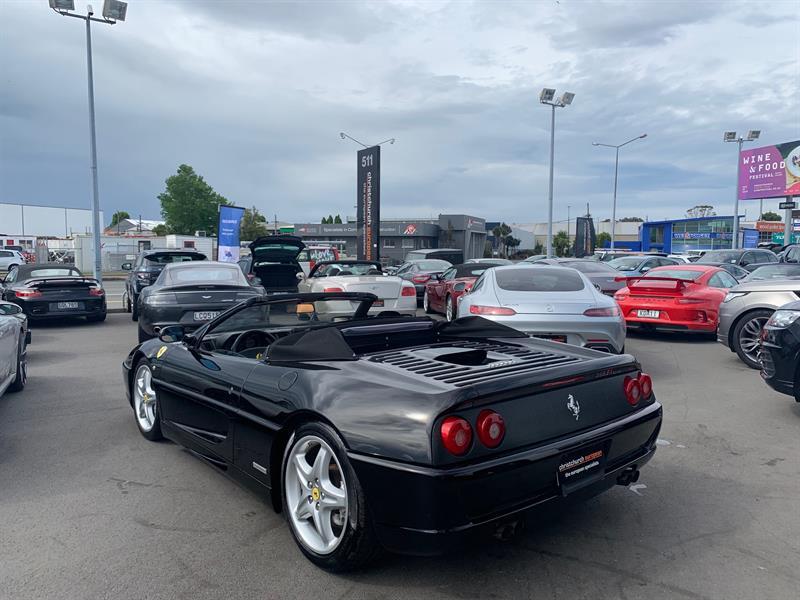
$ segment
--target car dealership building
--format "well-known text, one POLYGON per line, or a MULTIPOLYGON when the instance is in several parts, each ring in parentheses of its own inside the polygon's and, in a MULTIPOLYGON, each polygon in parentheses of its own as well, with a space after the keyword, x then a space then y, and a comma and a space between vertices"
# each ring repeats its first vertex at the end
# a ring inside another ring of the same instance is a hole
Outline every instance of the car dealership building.
MULTIPOLYGON (((465 259, 483 257, 486 238, 485 219, 463 214, 442 214, 433 219, 414 219, 382 220, 380 224, 380 256, 383 262, 389 264, 398 264, 403 262, 407 253, 413 250, 443 248, 462 249, 465 259)), ((347 223, 335 224, 298 223, 294 225, 294 235, 299 236, 308 246, 316 243, 336 246, 349 257, 355 257, 357 253, 357 224, 349 220, 347 223)))
MULTIPOLYGON (((733 232, 733 216, 710 216, 705 217, 643 222, 640 230, 641 250, 645 252, 651 251, 678 254, 701 250, 728 249, 732 248, 733 232)), ((741 248, 756 247, 759 239, 758 231, 744 227, 740 217, 741 248)))

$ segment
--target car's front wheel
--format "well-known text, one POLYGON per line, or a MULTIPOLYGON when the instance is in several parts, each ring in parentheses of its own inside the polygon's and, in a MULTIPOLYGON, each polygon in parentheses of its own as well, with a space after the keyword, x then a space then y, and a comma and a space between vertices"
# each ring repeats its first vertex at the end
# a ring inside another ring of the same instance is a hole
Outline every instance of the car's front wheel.
POLYGON ((757 357, 760 341, 760 335, 764 326, 772 314, 771 310, 756 310, 747 314, 739 320, 734 329, 733 336, 733 343, 734 349, 742 361, 749 367, 755 369, 760 369, 761 367, 757 357))
POLYGON ((309 423, 298 428, 289 441, 283 462, 282 475, 282 490, 283 508, 294 539, 305 556, 319 567, 332 571, 345 571, 361 567, 374 557, 379 548, 362 489, 354 471, 348 461, 344 447, 333 429, 323 423, 309 423))
POLYGON ((456 317, 456 311, 453 300, 449 294, 445 298, 446 313, 446 317, 447 321, 453 321, 456 317))
POLYGON ((150 363, 146 358, 142 358, 136 364, 131 385, 131 390, 133 401, 133 405, 137 426, 141 434, 150 441, 156 441, 162 439, 157 393, 153 386, 152 367, 150 363))

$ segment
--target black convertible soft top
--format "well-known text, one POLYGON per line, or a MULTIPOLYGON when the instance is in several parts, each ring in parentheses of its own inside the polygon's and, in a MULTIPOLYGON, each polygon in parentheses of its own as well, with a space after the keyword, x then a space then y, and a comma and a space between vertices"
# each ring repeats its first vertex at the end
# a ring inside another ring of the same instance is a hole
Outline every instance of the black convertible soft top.
POLYGON ((379 327, 381 334, 422 331, 427 331, 434 341, 453 339, 526 338, 526 334, 512 328, 478 316, 469 316, 451 322, 443 321, 435 321, 428 318, 418 319, 373 319, 335 323, 321 327, 315 327, 293 333, 274 342, 268 348, 267 355, 270 362, 347 361, 357 360, 358 356, 346 339, 348 332, 356 334, 361 329, 372 329, 376 334, 379 327))

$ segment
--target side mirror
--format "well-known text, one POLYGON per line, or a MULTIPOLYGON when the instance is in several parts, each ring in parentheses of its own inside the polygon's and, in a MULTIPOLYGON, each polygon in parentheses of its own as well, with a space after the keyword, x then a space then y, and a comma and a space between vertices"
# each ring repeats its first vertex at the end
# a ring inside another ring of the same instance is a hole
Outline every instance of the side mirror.
POLYGON ((183 326, 177 325, 173 325, 162 328, 159 332, 159 339, 166 343, 174 343, 182 340, 186 342, 187 336, 183 326))
POLYGON ((132 270, 133 267, 132 263, 128 262, 124 262, 126 263, 122 263, 121 268, 124 271, 128 271, 132 270))
POLYGON ((296 278, 301 281, 305 279, 305 275, 304 272, 301 271, 296 274, 296 278))
POLYGON ((648 267, 642 267, 640 270, 641 273, 645 273, 649 271, 652 268, 648 267))

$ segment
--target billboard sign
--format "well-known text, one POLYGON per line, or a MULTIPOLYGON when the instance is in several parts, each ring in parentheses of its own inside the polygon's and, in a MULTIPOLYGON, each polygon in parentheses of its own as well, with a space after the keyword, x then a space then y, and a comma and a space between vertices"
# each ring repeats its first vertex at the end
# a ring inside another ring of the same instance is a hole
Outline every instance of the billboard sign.
POLYGON ((579 258, 593 255, 596 244, 596 238, 593 220, 589 217, 578 217, 576 220, 576 234, 575 241, 574 256, 579 258))
POLYGON ((380 223, 380 146, 374 146, 358 151, 357 156, 357 228, 358 232, 357 251, 357 259, 379 261, 380 223))
POLYGON ((742 151, 739 156, 739 199, 759 199, 800 195, 800 140, 742 151))
POLYGON ((218 242, 218 260, 224 262, 231 262, 236 263, 240 257, 240 223, 244 212, 244 208, 232 206, 226 206, 222 205, 219 211, 218 242))
POLYGON ((779 221, 756 221, 756 230, 760 232, 783 232, 785 228, 784 222, 779 221))

